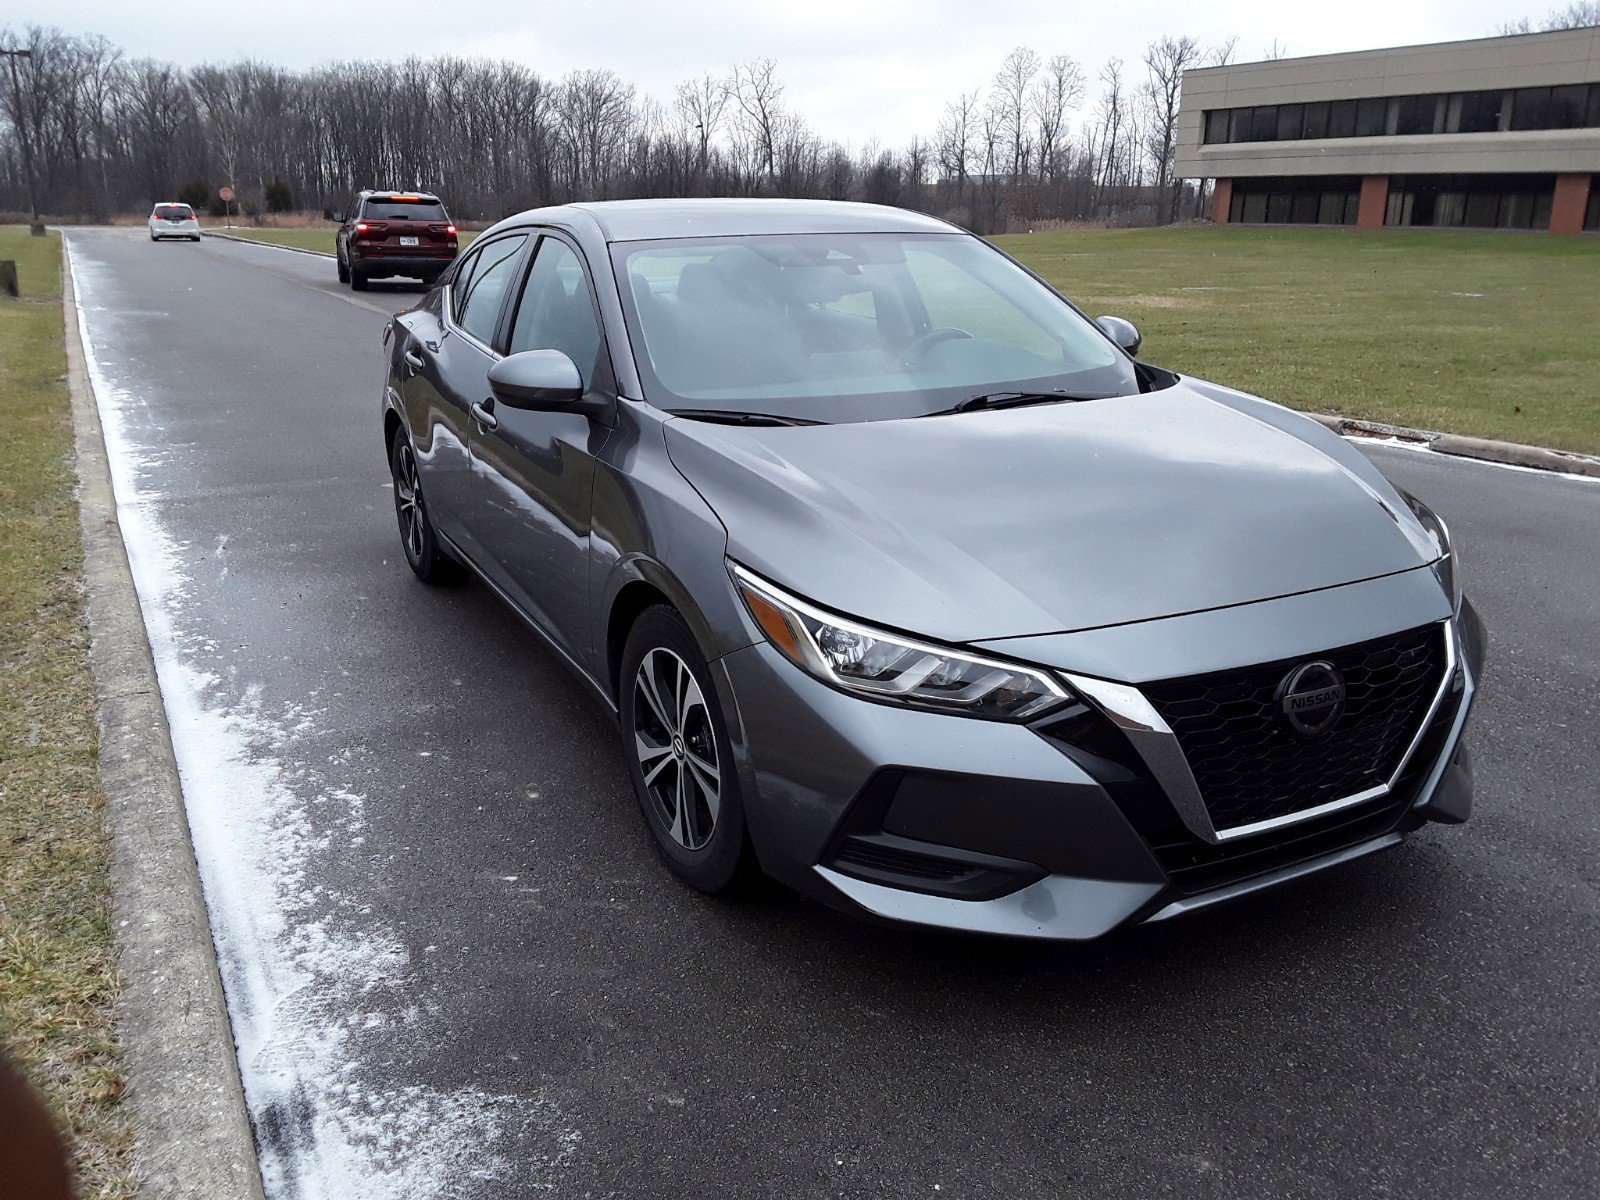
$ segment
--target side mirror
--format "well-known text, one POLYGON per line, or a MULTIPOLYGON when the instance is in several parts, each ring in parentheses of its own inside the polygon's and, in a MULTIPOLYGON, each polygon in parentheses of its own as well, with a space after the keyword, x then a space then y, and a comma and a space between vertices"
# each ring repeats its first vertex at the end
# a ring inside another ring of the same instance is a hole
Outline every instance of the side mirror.
POLYGON ((330 212, 328 219, 341 224, 345 222, 346 218, 346 214, 342 210, 330 212))
POLYGON ((541 411, 558 411, 570 409, 585 393, 579 369, 563 351, 552 349, 540 349, 513 354, 495 363, 488 372, 488 381, 497 401, 511 408, 541 411))
POLYGON ((1095 323, 1101 330, 1132 357, 1136 357, 1142 342, 1142 337, 1137 328, 1130 321, 1114 316, 1100 316, 1095 323))

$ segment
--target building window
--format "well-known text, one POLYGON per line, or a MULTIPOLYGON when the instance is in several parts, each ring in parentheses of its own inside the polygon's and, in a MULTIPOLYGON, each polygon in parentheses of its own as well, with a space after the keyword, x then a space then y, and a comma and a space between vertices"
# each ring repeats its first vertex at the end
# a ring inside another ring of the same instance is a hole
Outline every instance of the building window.
POLYGON ((1351 100, 1333 102, 1330 106, 1329 129, 1328 134, 1329 138, 1341 138, 1355 136, 1357 103, 1351 100))
POLYGON ((1582 128, 1600 128, 1600 82, 1545 87, 1385 97, 1206 110, 1203 122, 1203 144, 1340 138, 1582 128))
POLYGON ((1392 226, 1482 228, 1543 229, 1549 225, 1554 189, 1554 175, 1445 175, 1392 176, 1384 224, 1392 226))
POLYGON ((1252 178, 1237 179, 1234 183, 1229 215, 1230 224, 1316 224, 1339 225, 1354 224, 1359 204, 1360 179, 1354 177, 1252 178))
POLYGON ((1588 95, 1592 88, 1581 84, 1555 87, 1551 89, 1550 108, 1550 128, 1563 129, 1581 128, 1585 125, 1588 95))
POLYGON ((1501 116, 1506 96, 1504 91, 1465 92, 1459 96, 1459 115, 1447 127, 1447 131, 1468 133, 1497 131, 1501 129, 1501 116))
POLYGON ((1384 98, 1368 98, 1357 101, 1356 122, 1356 136, 1362 137, 1381 136, 1387 133, 1389 101, 1384 98))
POLYGON ((1401 135, 1428 134, 1442 131, 1441 109, 1447 97, 1433 95, 1404 96, 1394 102, 1396 110, 1395 133, 1401 135))
POLYGON ((1517 131, 1539 130, 1551 128, 1551 89, 1547 87, 1519 89, 1513 93, 1512 100, 1510 128, 1517 131))

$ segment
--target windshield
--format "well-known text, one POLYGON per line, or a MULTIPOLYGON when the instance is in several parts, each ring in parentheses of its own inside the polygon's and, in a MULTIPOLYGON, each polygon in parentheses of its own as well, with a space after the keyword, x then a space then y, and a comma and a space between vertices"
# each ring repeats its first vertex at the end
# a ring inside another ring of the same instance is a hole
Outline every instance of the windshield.
POLYGON ((942 410, 976 395, 1010 391, 1060 393, 1080 398, 1136 393, 1139 388, 1133 365, 1099 330, 1043 285, 981 240, 966 234, 783 235, 617 243, 613 254, 647 399, 666 409, 749 410, 832 422, 906 417, 942 410))
POLYGON ((159 218, 190 218, 194 215, 192 209, 186 205, 158 205, 155 210, 155 215, 159 218))
POLYGON ((436 201, 368 200, 361 214, 362 219, 373 220, 436 222, 445 222, 447 218, 443 206, 436 201))

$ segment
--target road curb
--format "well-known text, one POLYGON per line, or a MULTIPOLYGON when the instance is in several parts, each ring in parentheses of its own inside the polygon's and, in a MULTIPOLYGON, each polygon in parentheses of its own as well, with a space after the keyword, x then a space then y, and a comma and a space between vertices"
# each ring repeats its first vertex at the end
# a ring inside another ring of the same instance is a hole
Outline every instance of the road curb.
POLYGON ((249 238, 202 229, 202 236, 244 244, 266 247, 295 253, 327 258, 335 258, 335 254, 249 238))
POLYGON ((1321 424, 1344 436, 1387 438, 1413 443, 1437 453, 1572 475, 1600 478, 1600 457, 1522 444, 1412 428, 1322 414, 1306 413, 1321 424))
POLYGON ((124 984, 118 1020, 130 1083, 126 1102, 136 1134, 136 1159, 142 1200, 264 1200, 259 1166, 163 701, 122 534, 100 415, 87 365, 66 237, 62 237, 62 293, 91 644, 90 657, 98 698, 99 766, 112 845, 111 888, 118 966, 124 984))

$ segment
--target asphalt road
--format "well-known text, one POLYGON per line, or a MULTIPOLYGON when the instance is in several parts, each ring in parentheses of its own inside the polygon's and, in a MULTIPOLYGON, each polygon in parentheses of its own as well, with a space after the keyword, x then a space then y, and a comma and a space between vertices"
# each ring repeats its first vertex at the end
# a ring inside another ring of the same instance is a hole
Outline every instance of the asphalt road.
POLYGON ((868 926, 783 893, 735 906, 690 894, 658 867, 633 804, 614 732, 566 673, 481 586, 433 591, 410 577, 399 551, 378 422, 383 317, 415 292, 339 290, 329 261, 233 243, 148 245, 140 230, 71 232, 84 315, 122 467, 118 490, 160 663, 270 1190, 278 1196, 894 1196, 1593 1196, 1600 1187, 1600 818, 1600 485, 1395 450, 1371 449, 1380 467, 1446 515, 1462 548, 1468 587, 1491 629, 1490 673, 1472 726, 1479 812, 1464 829, 1425 828, 1399 850, 1214 913, 1126 932, 1089 947, 1003 943, 868 926))

